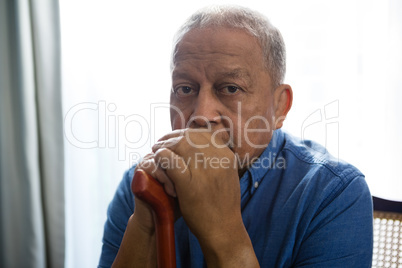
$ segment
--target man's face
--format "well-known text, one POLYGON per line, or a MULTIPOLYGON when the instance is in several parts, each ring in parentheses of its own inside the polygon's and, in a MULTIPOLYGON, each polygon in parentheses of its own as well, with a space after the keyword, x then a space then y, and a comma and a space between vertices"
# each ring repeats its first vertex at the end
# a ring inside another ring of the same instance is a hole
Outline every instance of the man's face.
POLYGON ((204 28, 202 29, 194 29, 187 33, 178 45, 174 59, 174 68, 172 73, 171 114, 171 123, 173 129, 209 127, 228 144, 241 161, 251 160, 260 155, 271 139, 275 121, 274 116, 275 110, 272 84, 270 76, 264 65, 261 48, 256 38, 252 36, 243 30, 224 28, 204 28))

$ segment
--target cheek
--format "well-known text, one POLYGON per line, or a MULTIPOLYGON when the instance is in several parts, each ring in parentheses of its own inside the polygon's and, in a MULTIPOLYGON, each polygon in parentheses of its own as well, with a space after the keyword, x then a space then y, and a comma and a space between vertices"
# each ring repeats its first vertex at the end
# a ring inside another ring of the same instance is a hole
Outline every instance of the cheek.
POLYGON ((236 127, 234 132, 235 140, 237 140, 241 150, 248 150, 253 151, 253 149, 259 150, 265 148, 268 144, 272 135, 273 126, 272 122, 272 118, 269 117, 269 115, 253 110, 255 111, 248 111, 245 113, 243 113, 240 124, 236 127))
POLYGON ((177 108, 171 108, 170 111, 170 118, 172 130, 181 129, 183 129, 187 127, 187 123, 189 119, 189 115, 184 111, 184 112, 180 110, 177 108))
POLYGON ((171 108, 170 117, 172 130, 181 129, 183 129, 185 126, 185 121, 181 113, 175 112, 177 111, 172 111, 172 109, 171 108))
POLYGON ((181 129, 182 129, 186 128, 191 112, 191 103, 186 103, 178 101, 174 96, 170 96, 170 118, 172 130, 181 129))

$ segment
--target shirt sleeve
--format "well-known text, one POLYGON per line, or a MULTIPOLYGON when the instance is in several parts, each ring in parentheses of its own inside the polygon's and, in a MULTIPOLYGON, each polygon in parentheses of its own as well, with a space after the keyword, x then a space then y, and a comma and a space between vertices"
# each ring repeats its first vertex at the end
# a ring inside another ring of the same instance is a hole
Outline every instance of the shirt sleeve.
POLYGON ((134 167, 124 173, 123 179, 120 183, 110 204, 107 211, 107 219, 104 226, 104 232, 102 240, 103 244, 98 268, 111 267, 119 249, 129 218, 134 213, 134 196, 131 191, 131 182, 134 171, 134 167))
POLYGON ((363 176, 357 176, 351 180, 349 184, 342 190, 335 191, 334 196, 328 198, 318 210, 309 227, 296 258, 295 267, 371 267, 372 257, 373 235, 373 219, 372 198, 363 176))

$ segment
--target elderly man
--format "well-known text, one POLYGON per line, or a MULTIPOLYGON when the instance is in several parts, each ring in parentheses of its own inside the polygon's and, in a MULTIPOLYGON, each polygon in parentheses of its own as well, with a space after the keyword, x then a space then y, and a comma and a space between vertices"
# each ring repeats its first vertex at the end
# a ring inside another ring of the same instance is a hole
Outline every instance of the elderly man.
MULTIPOLYGON (((175 224, 177 262, 180 267, 370 267, 372 252, 372 210, 371 197, 363 175, 355 168, 330 156, 323 148, 312 142, 301 142, 280 129, 292 103, 292 88, 283 82, 285 71, 285 47, 280 33, 259 13, 241 7, 214 7, 200 10, 186 22, 177 34, 172 59, 171 123, 173 131, 160 139, 153 147, 153 151, 137 165, 163 184, 166 192, 177 199, 179 216, 175 224)), ((156 266, 155 228, 149 206, 133 196, 130 187, 134 166, 125 175, 109 208, 105 229, 100 267, 108 267, 114 262, 114 267, 141 267, 156 266)))

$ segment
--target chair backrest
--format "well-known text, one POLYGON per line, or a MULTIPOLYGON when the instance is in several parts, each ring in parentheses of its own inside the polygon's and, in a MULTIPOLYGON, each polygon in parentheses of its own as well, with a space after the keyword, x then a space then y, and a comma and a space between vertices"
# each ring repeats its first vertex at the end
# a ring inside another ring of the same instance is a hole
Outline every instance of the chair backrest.
POLYGON ((402 268, 402 202, 388 200, 376 197, 373 197, 374 217, 374 231, 373 260, 372 267, 393 267, 402 268))

